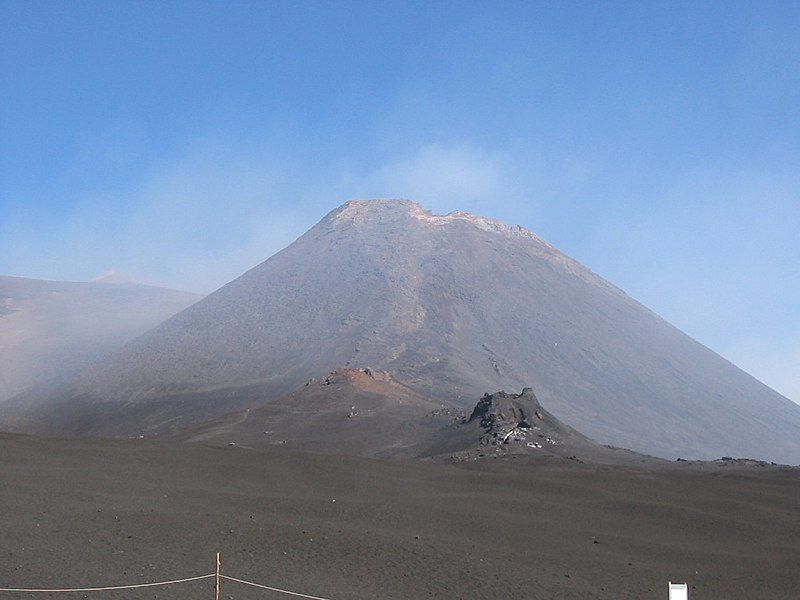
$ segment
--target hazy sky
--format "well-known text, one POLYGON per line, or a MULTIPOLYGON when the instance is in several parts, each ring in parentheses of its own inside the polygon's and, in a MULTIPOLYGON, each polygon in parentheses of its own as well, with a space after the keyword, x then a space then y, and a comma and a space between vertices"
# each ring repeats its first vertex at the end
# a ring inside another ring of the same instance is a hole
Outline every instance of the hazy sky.
POLYGON ((112 267, 145 280, 196 291, 210 291, 270 256, 347 198, 410 197, 439 213, 461 208, 526 226, 616 284, 679 327, 800 403, 800 2, 527 3, 455 2, 38 2, 2 0, 0 26, 0 273, 42 278, 86 280, 112 267))

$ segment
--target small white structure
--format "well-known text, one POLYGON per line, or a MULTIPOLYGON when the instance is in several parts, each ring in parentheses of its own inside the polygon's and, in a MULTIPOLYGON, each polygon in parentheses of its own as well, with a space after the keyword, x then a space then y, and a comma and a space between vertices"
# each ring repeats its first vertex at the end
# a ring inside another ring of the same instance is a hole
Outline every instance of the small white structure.
POLYGON ((669 600, 688 600, 689 596, 688 593, 688 587, 686 583, 675 583, 669 582, 669 600))

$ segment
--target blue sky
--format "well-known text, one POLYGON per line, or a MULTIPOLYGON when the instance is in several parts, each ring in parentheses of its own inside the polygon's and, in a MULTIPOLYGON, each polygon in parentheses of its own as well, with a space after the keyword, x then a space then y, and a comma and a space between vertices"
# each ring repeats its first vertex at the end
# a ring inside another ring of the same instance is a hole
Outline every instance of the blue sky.
POLYGON ((347 198, 409 197, 440 213, 460 208, 526 226, 618 285, 670 321, 796 401, 800 401, 800 6, 795 2, 532 3, 500 2, 7 2, 0 2, 0 273, 43 278, 87 280, 111 267, 155 283, 208 292, 270 256, 347 198))

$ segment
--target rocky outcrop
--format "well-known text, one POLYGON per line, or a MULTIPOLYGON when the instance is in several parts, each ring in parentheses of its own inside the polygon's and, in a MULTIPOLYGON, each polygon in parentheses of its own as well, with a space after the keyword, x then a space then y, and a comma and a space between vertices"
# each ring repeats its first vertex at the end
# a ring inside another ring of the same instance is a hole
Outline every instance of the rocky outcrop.
POLYGON ((541 414, 538 409, 542 409, 531 387, 525 387, 521 394, 507 394, 504 390, 493 394, 487 393, 476 405, 468 421, 479 420, 481 426, 488 430, 493 430, 499 427, 513 426, 523 428, 531 428, 534 418, 541 418, 541 414))
POLYGON ((479 443, 484 446, 524 444, 531 448, 540 448, 544 445, 558 445, 568 438, 577 438, 582 442, 591 441, 583 435, 561 423, 544 410, 531 387, 525 387, 520 394, 511 394, 501 391, 491 394, 487 393, 477 403, 467 423, 478 423, 484 432, 479 443))

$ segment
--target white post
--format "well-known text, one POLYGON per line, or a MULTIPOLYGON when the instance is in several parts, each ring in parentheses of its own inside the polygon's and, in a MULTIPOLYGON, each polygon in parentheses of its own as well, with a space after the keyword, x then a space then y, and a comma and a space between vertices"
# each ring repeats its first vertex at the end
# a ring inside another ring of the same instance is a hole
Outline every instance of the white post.
POLYGON ((675 583, 669 582, 669 600, 688 600, 688 587, 686 583, 675 583))
POLYGON ((220 588, 220 567, 221 563, 220 558, 220 553, 217 551, 215 559, 216 570, 215 593, 215 600, 219 600, 220 588))

